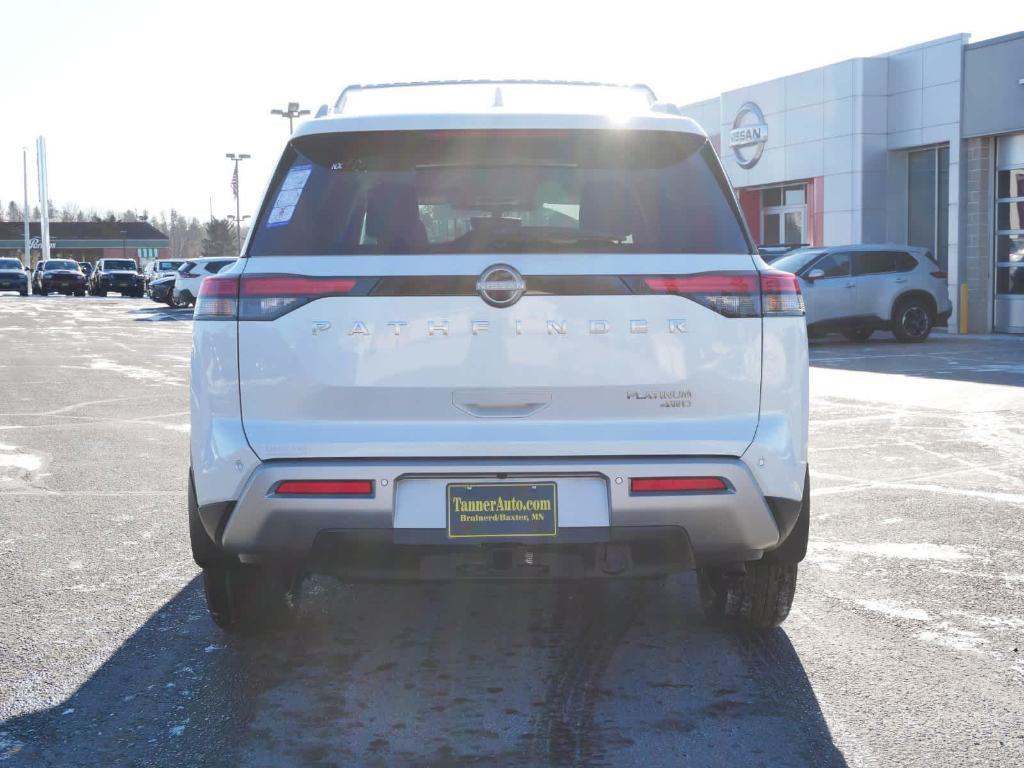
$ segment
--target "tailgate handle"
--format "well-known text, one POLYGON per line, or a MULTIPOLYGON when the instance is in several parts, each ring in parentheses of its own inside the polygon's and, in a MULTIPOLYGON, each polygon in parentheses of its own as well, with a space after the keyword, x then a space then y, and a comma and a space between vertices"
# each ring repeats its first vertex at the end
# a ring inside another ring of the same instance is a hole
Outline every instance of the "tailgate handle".
POLYGON ((453 405, 465 413, 478 418, 523 418, 539 411, 551 403, 551 391, 518 389, 510 390, 489 390, 461 390, 453 392, 453 405))

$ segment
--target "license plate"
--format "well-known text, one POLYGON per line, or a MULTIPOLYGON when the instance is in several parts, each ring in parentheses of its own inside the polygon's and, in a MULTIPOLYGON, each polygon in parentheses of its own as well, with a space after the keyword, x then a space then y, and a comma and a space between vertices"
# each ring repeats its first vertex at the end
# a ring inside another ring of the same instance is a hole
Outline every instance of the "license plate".
POLYGON ((557 490, 555 482, 521 483, 452 483, 447 485, 448 538, 551 537, 557 535, 557 490))

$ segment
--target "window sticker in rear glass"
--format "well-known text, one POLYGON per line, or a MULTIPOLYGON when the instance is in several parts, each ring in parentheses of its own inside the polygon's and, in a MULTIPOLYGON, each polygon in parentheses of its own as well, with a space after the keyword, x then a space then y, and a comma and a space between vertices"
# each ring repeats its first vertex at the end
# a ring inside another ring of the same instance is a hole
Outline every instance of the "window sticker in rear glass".
POLYGON ((267 222, 267 227, 277 227, 287 225, 291 219, 298 201, 311 173, 312 166, 307 164, 293 167, 288 173, 275 200, 267 222))

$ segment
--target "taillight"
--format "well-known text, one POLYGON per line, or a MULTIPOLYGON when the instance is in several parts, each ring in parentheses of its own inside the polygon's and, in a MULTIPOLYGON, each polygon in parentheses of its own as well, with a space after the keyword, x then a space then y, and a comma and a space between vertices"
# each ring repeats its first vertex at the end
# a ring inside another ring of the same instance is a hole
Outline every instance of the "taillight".
POLYGON ((342 296, 350 294, 359 282, 355 278, 298 276, 294 275, 254 275, 241 277, 239 320, 256 321, 273 320, 313 300, 331 296, 342 296))
POLYGON ((758 288, 757 274, 753 272, 724 272, 722 273, 704 273, 682 276, 655 276, 642 278, 644 285, 651 293, 666 293, 685 297, 727 317, 760 317, 760 294, 758 288))
POLYGON ((759 272, 763 312, 764 316, 803 316, 805 312, 805 307, 798 279, 794 274, 776 270, 759 272))
POLYGON ((667 477, 645 478, 630 478, 630 495, 647 495, 720 492, 730 490, 727 483, 722 477, 713 477, 700 476, 696 477, 667 477))
POLYGON ((720 272, 678 276, 652 276, 641 279, 647 292, 674 294, 694 301, 724 316, 734 318, 769 316, 800 316, 804 314, 804 304, 798 280, 794 275, 779 271, 759 272, 720 272))
POLYGON ((373 495, 373 481, 369 480, 290 480, 279 483, 273 492, 278 495, 329 496, 346 496, 367 497, 373 495))
POLYGON ((202 281, 196 301, 193 320, 233 320, 237 318, 238 304, 239 281, 237 276, 211 276, 202 281))
POLYGON ((947 279, 947 272, 939 270, 940 271, 934 271, 929 274, 933 277, 945 280, 947 279))

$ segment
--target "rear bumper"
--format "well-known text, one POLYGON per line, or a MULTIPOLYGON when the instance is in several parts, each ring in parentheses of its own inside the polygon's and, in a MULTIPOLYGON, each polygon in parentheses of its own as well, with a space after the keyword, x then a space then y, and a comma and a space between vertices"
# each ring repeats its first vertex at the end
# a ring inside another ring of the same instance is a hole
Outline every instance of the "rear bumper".
POLYGON ((686 532, 678 527, 631 527, 572 529, 560 532, 558 542, 541 545, 514 542, 480 545, 452 544, 446 540, 444 532, 431 529, 327 532, 318 536, 307 562, 310 570, 337 575, 347 580, 450 580, 462 578, 513 580, 649 577, 695 568, 695 560, 686 532))
POLYGON ((613 458, 484 460, 308 461, 277 461, 260 464, 249 477, 236 501, 201 506, 200 515, 210 536, 228 552, 256 560, 280 558, 316 558, 324 542, 341 543, 343 551, 350 541, 372 541, 376 547, 441 549, 457 561, 457 551, 478 553, 485 548, 527 546, 534 552, 552 552, 561 547, 584 547, 599 564, 603 545, 622 542, 630 546, 654 538, 671 544, 672 563, 684 568, 710 562, 758 559, 765 551, 775 548, 792 526, 786 517, 798 502, 766 498, 744 461, 730 458, 613 458), (527 478, 568 482, 586 478, 592 495, 578 498, 577 508, 564 509, 560 495, 559 534, 551 539, 521 541, 511 538, 482 544, 448 541, 443 486, 449 481, 490 479, 511 480, 527 478), (629 492, 629 478, 681 475, 724 477, 730 487, 726 492, 635 496, 629 492), (347 480, 374 480, 374 496, 361 498, 279 496, 273 490, 283 480, 347 480))

